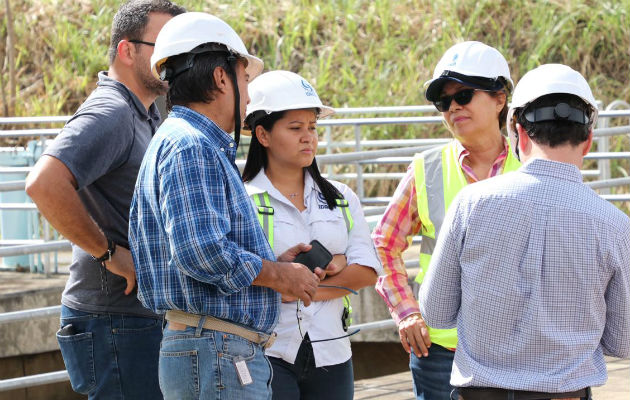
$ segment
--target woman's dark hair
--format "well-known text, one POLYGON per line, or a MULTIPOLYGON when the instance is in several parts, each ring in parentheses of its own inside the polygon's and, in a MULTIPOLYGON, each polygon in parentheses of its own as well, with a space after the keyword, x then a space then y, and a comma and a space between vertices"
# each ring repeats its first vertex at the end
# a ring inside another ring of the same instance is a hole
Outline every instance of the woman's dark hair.
POLYGON ((487 93, 493 97, 498 97, 501 93, 505 94, 505 102, 503 107, 498 116, 499 120, 499 126, 501 130, 505 127, 509 106, 508 108, 508 103, 510 92, 509 87, 507 81, 502 77, 497 78, 503 83, 503 88, 497 91, 491 91, 487 93))
MULTIPOLYGON (((286 111, 275 112, 268 114, 264 111, 257 111, 249 116, 244 123, 251 129, 252 135, 246 162, 242 176, 243 182, 249 182, 259 173, 262 168, 267 168, 268 160, 266 150, 257 139, 255 132, 257 126, 261 126, 267 131, 271 131, 276 122, 285 116, 286 111)), ((329 181, 322 177, 318 168, 315 157, 311 165, 304 167, 304 171, 308 172, 320 190, 327 203, 329 209, 332 210, 337 206, 336 199, 342 199, 343 196, 336 187, 332 185, 329 181)))
POLYGON ((515 119, 524 129, 532 140, 539 144, 554 147, 568 143, 574 146, 577 146, 587 140, 590 130, 590 124, 582 124, 566 120, 552 120, 540 122, 529 122, 524 115, 529 111, 537 108, 546 107, 553 107, 560 103, 565 103, 572 107, 583 111, 591 119, 593 114, 593 110, 591 106, 579 97, 574 95, 562 93, 556 93, 539 97, 526 107, 517 108, 514 113, 515 119))

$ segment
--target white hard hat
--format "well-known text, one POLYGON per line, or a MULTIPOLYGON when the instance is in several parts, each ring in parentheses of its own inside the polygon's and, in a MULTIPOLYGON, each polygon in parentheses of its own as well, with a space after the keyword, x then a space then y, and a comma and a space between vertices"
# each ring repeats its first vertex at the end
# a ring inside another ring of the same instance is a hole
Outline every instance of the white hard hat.
POLYGON ((245 120, 247 121, 249 116, 258 111, 264 111, 268 114, 274 112, 299 109, 316 108, 320 110, 318 117, 323 118, 330 116, 334 113, 334 109, 323 105, 315 90, 304 78, 297 74, 289 71, 279 70, 264 73, 254 80, 248 86, 250 101, 247 107, 246 116, 245 120))
POLYGON ((451 80, 476 88, 494 91, 501 90, 506 84, 510 90, 513 86, 507 61, 499 51, 492 47, 477 41, 466 41, 455 45, 448 49, 438 63, 433 74, 433 78, 425 83, 425 98, 430 101, 437 101, 441 93, 442 87, 446 81, 451 80), (503 82, 498 78, 504 78, 503 82))
POLYGON ((523 107, 540 97, 550 94, 561 93, 572 94, 579 97, 596 109, 597 105, 590 88, 584 77, 580 73, 565 65, 559 64, 544 64, 528 72, 521 78, 514 91, 511 104, 511 108, 516 108, 523 107))
POLYGON ((597 120, 598 108, 595 99, 589 86, 585 79, 580 73, 565 65, 559 64, 544 64, 526 73, 519 81, 514 91, 508 114, 508 129, 510 133, 515 135, 511 121, 516 108, 526 107, 530 103, 543 96, 551 94, 569 94, 577 96, 592 107, 593 114, 590 116, 589 125, 593 126, 597 120))
MULTIPOLYGON (((565 65, 559 64, 544 64, 526 73, 519 81, 514 91, 507 117, 507 127, 513 150, 518 158, 518 137, 513 120, 515 109, 526 107, 535 100, 543 96, 553 94, 570 94, 578 97, 591 106, 592 112, 586 122, 591 128, 596 123, 598 114, 597 105, 588 83, 580 73, 565 65)), ((551 119, 557 118, 558 104, 546 118, 551 119)), ((560 118, 566 118, 573 109, 565 104, 562 112, 567 113, 560 118)), ((584 117, 580 110, 573 110, 579 112, 578 117, 582 123, 584 117)))
POLYGON ((214 43, 224 45, 231 52, 248 60, 246 71, 252 79, 260 74, 264 68, 262 60, 249 54, 243 42, 236 32, 224 21, 210 14, 199 12, 188 12, 176 16, 169 20, 162 28, 157 37, 153 54, 151 58, 151 68, 154 75, 159 78, 161 65, 170 57, 180 54, 187 53, 199 46, 208 43, 214 43))

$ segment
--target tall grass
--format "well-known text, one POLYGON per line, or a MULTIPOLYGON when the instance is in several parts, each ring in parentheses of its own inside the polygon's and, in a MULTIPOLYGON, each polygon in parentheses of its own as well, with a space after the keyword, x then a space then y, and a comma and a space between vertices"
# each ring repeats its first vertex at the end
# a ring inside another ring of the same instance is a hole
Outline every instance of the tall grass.
MULTIPOLYGON (((422 85, 432 74, 433 68, 445 50, 458 40, 479 40, 499 49, 507 57, 515 82, 527 71, 543 63, 558 62, 570 65, 586 76, 597 98, 608 105, 613 99, 630 99, 630 0, 405 0, 397 1, 375 0, 248 0, 180 0, 181 4, 192 10, 205 11, 220 16, 239 32, 250 50, 264 59, 267 69, 288 69, 300 73, 314 84, 323 100, 337 107, 424 104, 422 85)), ((97 71, 107 68, 107 50, 111 20, 120 2, 111 0, 12 0, 17 38, 17 70, 20 89, 31 88, 25 96, 19 96, 14 109, 14 115, 68 114, 73 112, 94 87, 97 71)), ((398 127, 374 127, 362 131, 368 138, 405 138, 444 135, 443 127, 402 126, 398 127)), ((627 175, 630 168, 628 162, 615 161, 612 166, 615 176, 627 175)), ((628 138, 613 139, 613 148, 628 150, 628 138)), ((0 34, 6 36, 5 9, 0 12, 3 22, 0 34)), ((7 65, 0 71, 7 82, 7 65)), ((4 54, 4 40, 0 40, 0 51, 4 54)), ((348 134, 343 129, 337 135, 348 134)))

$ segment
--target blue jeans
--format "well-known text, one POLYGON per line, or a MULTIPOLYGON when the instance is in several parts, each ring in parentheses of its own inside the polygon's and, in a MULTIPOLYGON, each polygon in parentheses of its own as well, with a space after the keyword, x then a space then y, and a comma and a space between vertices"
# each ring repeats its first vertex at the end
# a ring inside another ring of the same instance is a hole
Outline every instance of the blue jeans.
POLYGON ((73 390, 79 393, 88 395, 88 399, 162 399, 158 381, 158 358, 162 324, 161 319, 116 314, 101 314, 78 311, 62 305, 61 316, 61 328, 56 335, 73 390))
POLYGON ((304 339, 299 349, 293 365, 279 358, 269 357, 273 370, 273 376, 272 387, 274 400, 300 399, 305 400, 318 400, 322 399, 331 400, 352 400, 354 393, 353 365, 351 359, 341 364, 316 368, 311 344, 304 339))
MULTIPOLYGON (((418 357, 412 352, 410 356, 410 367, 414 384, 414 392, 418 400, 449 400, 451 392, 454 388, 450 384, 450 379, 453 361, 455 353, 443 347, 433 343, 429 349, 429 353, 428 357, 418 357)), ((454 397, 457 398, 457 392, 454 397)))
POLYGON ((236 335, 197 327, 188 327, 183 330, 170 330, 168 324, 164 330, 159 359, 159 375, 160 387, 166 400, 197 400, 222 399, 226 400, 271 399, 271 388, 272 370, 261 346, 236 335), (244 385, 237 371, 237 364, 243 369, 249 372, 252 382, 244 385))

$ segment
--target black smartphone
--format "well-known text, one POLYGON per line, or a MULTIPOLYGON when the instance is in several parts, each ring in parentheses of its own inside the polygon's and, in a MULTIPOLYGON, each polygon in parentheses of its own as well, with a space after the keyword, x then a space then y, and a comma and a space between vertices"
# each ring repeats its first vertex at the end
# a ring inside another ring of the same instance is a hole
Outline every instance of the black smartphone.
POLYGON ((324 270, 332 260, 333 258, 332 254, 317 240, 314 240, 309 243, 312 247, 309 251, 300 253, 296 257, 294 262, 302 264, 306 266, 312 271, 317 267, 319 267, 324 270))
POLYGON ((75 334, 76 332, 74 326, 71 324, 67 324, 69 325, 66 325, 57 332, 57 335, 60 336, 71 336, 75 334))

